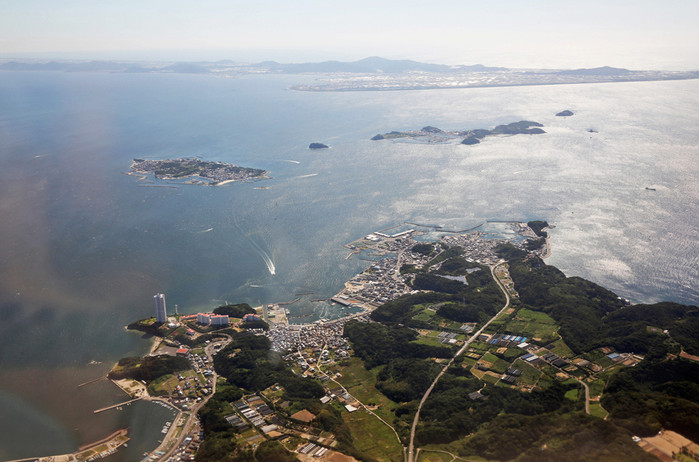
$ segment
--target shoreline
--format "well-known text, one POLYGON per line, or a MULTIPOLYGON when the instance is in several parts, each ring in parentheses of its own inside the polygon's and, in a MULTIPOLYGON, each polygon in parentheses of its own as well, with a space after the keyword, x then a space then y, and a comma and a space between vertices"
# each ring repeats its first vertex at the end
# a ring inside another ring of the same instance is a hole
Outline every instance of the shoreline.
POLYGON ((685 77, 664 78, 650 79, 640 79, 618 80, 596 81, 566 82, 543 82, 521 83, 504 83, 488 84, 442 85, 416 86, 412 87, 408 86, 403 86, 391 88, 379 87, 369 87, 365 88, 356 86, 355 87, 333 88, 308 87, 304 88, 300 85, 293 85, 287 88, 293 91, 318 92, 347 92, 370 91, 380 92, 436 90, 483 88, 490 88, 540 86, 567 85, 581 85, 602 84, 625 83, 652 82, 678 81, 695 80, 699 79, 697 76, 689 76, 685 77))
POLYGON ((119 448, 131 439, 127 436, 129 428, 122 428, 99 440, 78 447, 77 451, 70 453, 52 456, 34 457, 19 459, 15 459, 7 462, 76 462, 80 460, 91 460, 104 458, 116 452, 119 448), (103 445, 107 446, 104 449, 93 454, 88 453, 103 445))

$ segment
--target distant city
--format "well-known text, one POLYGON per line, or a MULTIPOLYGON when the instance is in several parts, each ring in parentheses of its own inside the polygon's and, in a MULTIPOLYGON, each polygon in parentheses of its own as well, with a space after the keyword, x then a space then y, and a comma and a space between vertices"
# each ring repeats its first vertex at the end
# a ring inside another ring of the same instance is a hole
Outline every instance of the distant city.
POLYGON ((1 71, 144 73, 200 74, 232 78, 255 74, 325 74, 328 76, 311 84, 291 85, 291 89, 303 91, 371 91, 516 86, 647 81, 699 79, 699 71, 665 71, 633 70, 606 66, 594 68, 572 69, 518 69, 481 65, 450 65, 426 63, 410 60, 392 60, 379 57, 370 57, 351 62, 329 61, 310 63, 279 63, 275 61, 265 61, 254 63, 241 63, 230 60, 189 62, 91 61, 4 60, 0 65, 1 71))

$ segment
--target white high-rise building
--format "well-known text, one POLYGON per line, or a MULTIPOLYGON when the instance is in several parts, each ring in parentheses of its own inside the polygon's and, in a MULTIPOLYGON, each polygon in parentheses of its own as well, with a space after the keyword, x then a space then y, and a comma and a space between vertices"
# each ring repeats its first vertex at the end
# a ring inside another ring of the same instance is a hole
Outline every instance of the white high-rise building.
POLYGON ((166 323, 167 321, 166 305, 165 298, 164 294, 159 294, 154 295, 154 302, 156 322, 161 323, 166 323))

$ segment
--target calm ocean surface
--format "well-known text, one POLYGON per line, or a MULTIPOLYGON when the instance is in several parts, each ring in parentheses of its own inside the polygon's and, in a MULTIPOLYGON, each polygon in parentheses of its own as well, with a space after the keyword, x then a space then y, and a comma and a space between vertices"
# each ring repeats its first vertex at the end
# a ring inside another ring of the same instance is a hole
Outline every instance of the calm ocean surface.
MULTIPOLYGON (((489 219, 512 220, 545 219, 553 224, 551 265, 596 282, 637 303, 667 300, 698 305, 699 249, 699 81, 689 81, 396 92, 307 93, 286 90, 289 85, 312 79, 307 76, 254 76, 236 79, 181 75, 0 73, 0 460, 63 453, 129 425, 133 432, 129 450, 109 460, 133 460, 157 444, 163 422, 172 418, 168 410, 146 403, 93 416, 92 410, 124 399, 108 381, 77 389, 77 384, 103 375, 120 356, 144 354, 150 344, 122 327, 134 320, 152 315, 152 294, 163 291, 171 311, 177 303, 181 314, 212 308, 225 301, 257 304, 291 300, 298 292, 314 292, 313 298, 329 297, 368 262, 346 258, 344 244, 373 231, 408 221, 467 228, 489 219), (180 186, 175 189, 140 187, 136 177, 122 175, 134 157, 162 158, 195 156, 269 170, 273 179, 258 183, 235 183, 220 187, 180 186), (410 144, 368 140, 376 133, 433 126, 448 129, 487 128, 524 119, 544 123, 546 135, 488 138, 478 146, 410 144), (308 151, 309 142, 329 143, 330 150, 308 151), (563 108, 575 111, 573 118, 554 117, 563 108)), ((296 323, 340 315, 339 308, 304 300, 289 307, 296 323)))

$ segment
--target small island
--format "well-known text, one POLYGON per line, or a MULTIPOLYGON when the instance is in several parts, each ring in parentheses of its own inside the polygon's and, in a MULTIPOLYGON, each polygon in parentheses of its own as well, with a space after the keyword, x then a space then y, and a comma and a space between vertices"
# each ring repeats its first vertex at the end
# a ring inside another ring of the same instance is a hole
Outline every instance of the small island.
POLYGON ((151 160, 134 159, 128 174, 154 174, 156 179, 177 180, 187 178, 191 178, 187 184, 220 185, 235 181, 268 178, 268 172, 260 169, 242 167, 222 162, 207 161, 196 158, 180 158, 176 159, 151 160), (198 181, 193 177, 199 177, 198 181))
POLYGON ((542 134, 546 132, 540 128, 544 126, 537 122, 523 120, 504 125, 499 125, 492 129, 477 129, 457 131, 447 131, 431 126, 426 126, 419 130, 402 132, 398 131, 393 131, 383 134, 378 134, 370 139, 376 141, 376 140, 408 138, 416 142, 431 143, 443 143, 451 141, 455 139, 462 138, 461 144, 468 145, 478 144, 483 139, 488 136, 498 135, 537 134, 542 134))
POLYGON ((567 117, 572 116, 575 114, 571 111, 569 110, 565 110, 556 114, 557 117, 567 117))
POLYGON ((309 149, 328 149, 329 147, 329 146, 322 143, 320 143, 314 142, 309 145, 309 149))

